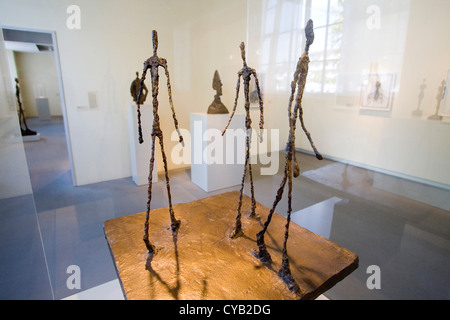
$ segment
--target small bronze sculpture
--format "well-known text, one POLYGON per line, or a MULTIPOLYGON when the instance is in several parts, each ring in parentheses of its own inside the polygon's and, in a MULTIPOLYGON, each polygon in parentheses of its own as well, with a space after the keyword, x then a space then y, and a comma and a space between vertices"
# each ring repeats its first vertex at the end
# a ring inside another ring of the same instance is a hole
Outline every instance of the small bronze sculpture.
POLYGON ((136 72, 136 77, 133 81, 130 87, 130 91, 132 98, 133 96, 133 101, 140 105, 144 104, 145 101, 148 93, 148 90, 145 84, 143 84, 143 95, 142 93, 139 102, 137 101, 139 93, 140 87, 140 81, 138 72, 136 72))
POLYGON ((295 134, 297 115, 299 115, 300 123, 315 153, 317 159, 322 160, 323 158, 314 145, 310 135, 304 124, 303 118, 302 99, 308 71, 309 59, 308 50, 314 39, 313 24, 312 20, 309 20, 305 29, 306 39, 306 44, 305 51, 299 60, 294 75, 294 79, 291 84, 291 94, 288 107, 289 125, 290 132, 286 148, 286 163, 282 182, 277 192, 275 200, 262 230, 257 235, 257 243, 259 251, 254 254, 258 258, 265 264, 270 264, 272 260, 270 255, 266 248, 264 240, 264 235, 270 223, 272 216, 279 201, 281 200, 286 182, 288 182, 288 203, 287 222, 285 226, 285 235, 284 239, 282 265, 278 273, 279 277, 286 283, 292 292, 298 292, 300 289, 291 274, 287 252, 287 242, 289 235, 289 227, 292 209, 292 176, 297 177, 300 173, 295 154, 295 134), (293 114, 292 112, 292 104, 294 97, 296 86, 298 87, 293 114))
MULTIPOLYGON (((143 239, 147 248, 149 255, 146 266, 149 270, 151 260, 155 251, 155 247, 149 240, 149 220, 150 206, 152 195, 152 176, 154 164, 155 152, 155 138, 158 137, 161 149, 165 173, 166 185, 168 195, 170 219, 171 219, 171 229, 173 234, 176 235, 181 222, 175 218, 174 212, 172 206, 171 196, 166 157, 163 144, 163 134, 160 127, 160 121, 158 113, 158 107, 159 103, 157 98, 159 89, 159 79, 158 68, 163 67, 166 75, 169 100, 175 127, 179 136, 179 142, 184 145, 182 136, 179 130, 172 99, 170 80, 167 63, 166 59, 157 57, 158 40, 157 33, 154 29, 152 32, 153 50, 153 56, 148 59, 144 62, 144 67, 140 84, 139 92, 137 98, 137 102, 141 101, 141 97, 146 77, 147 70, 150 70, 152 85, 153 122, 152 133, 152 145, 150 165, 147 207, 143 239)), ((137 112, 138 114, 138 124, 139 142, 143 144, 141 121, 140 105, 138 104, 137 112)))
POLYGON ((247 165, 249 170, 251 189, 252 209, 251 207, 250 217, 255 218, 256 216, 256 202, 254 194, 252 171, 251 165, 249 161, 251 135, 250 137, 251 129, 250 107, 249 92, 249 87, 252 74, 255 80, 257 93, 259 98, 260 114, 260 121, 259 125, 260 129, 260 140, 262 140, 261 132, 263 129, 264 120, 263 119, 263 101, 261 96, 258 78, 255 70, 247 66, 245 55, 245 45, 243 41, 240 45, 243 67, 238 73, 238 77, 234 107, 228 122, 222 133, 224 135, 233 117, 236 110, 238 100, 240 85, 240 79, 242 76, 244 83, 244 90, 246 117, 245 125, 247 131, 245 165, 241 185, 239 202, 238 204, 236 220, 234 229, 231 235, 231 238, 235 238, 241 236, 243 233, 241 223, 241 215, 242 197, 244 186, 245 178, 247 171, 247 165))
POLYGON ((216 70, 214 74, 214 76, 212 86, 213 89, 216 90, 216 94, 214 98, 214 100, 209 107, 207 113, 210 114, 228 114, 229 112, 227 108, 225 106, 221 101, 220 97, 222 94, 222 84, 218 71, 216 70))
POLYGON ((384 93, 383 93, 380 80, 377 80, 375 83, 375 87, 373 91, 367 95, 367 100, 369 104, 375 103, 379 103, 382 104, 383 102, 384 97, 384 93))
POLYGON ((19 108, 19 122, 22 136, 28 136, 37 135, 37 132, 34 131, 29 129, 27 125, 25 116, 24 111, 22 105, 20 89, 19 79, 15 77, 16 87, 16 96, 19 108), (25 127, 25 129, 22 128, 22 123, 25 127))

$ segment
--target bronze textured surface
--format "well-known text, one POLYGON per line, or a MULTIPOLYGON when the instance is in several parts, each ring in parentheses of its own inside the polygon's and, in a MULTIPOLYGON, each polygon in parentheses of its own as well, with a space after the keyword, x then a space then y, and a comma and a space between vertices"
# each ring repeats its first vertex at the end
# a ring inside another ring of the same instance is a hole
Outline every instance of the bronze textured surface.
POLYGON ((286 218, 275 213, 266 234, 266 246, 272 257, 272 263, 268 267, 253 255, 257 249, 256 236, 270 210, 258 203, 256 213, 259 219, 249 218, 248 214, 251 209, 251 199, 244 194, 242 204, 242 229, 245 235, 231 240, 229 236, 234 226, 236 207, 239 200, 239 192, 235 191, 187 203, 172 205, 181 223, 176 238, 172 235, 169 208, 154 209, 150 211, 149 233, 154 241, 156 252, 151 263, 151 270, 146 270, 145 266, 148 252, 142 240, 145 212, 105 221, 104 230, 126 298, 130 300, 168 300, 172 299, 189 300, 250 300, 313 299, 323 293, 345 277, 358 267, 358 256, 352 252, 297 225, 291 224, 289 243, 289 256, 292 275, 300 287, 300 294, 294 295, 276 273, 281 264, 286 218))

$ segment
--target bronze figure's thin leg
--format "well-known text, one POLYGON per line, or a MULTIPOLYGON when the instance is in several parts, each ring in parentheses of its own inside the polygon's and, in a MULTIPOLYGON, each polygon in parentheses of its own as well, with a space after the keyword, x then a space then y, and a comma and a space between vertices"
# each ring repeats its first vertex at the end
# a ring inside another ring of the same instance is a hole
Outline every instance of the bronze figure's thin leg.
MULTIPOLYGON (((230 238, 235 238, 240 236, 244 233, 242 232, 241 219, 241 213, 240 211, 242 203, 242 198, 244 182, 246 173, 247 165, 247 156, 245 160, 244 171, 241 186, 239 198, 237 213, 235 221, 235 225, 233 230, 230 236, 230 238)), ((231 122, 236 110, 237 106, 238 98, 239 94, 240 84, 241 70, 238 74, 238 79, 236 87, 236 91, 235 100, 232 112, 229 119, 227 124, 223 130, 221 135, 224 135, 227 129, 231 122)), ((247 145, 246 143, 246 147, 247 149, 247 145)))
POLYGON ((250 161, 248 163, 249 168, 249 172, 251 189, 251 198, 252 202, 251 209, 249 216, 251 218, 256 218, 256 202, 254 190, 253 181, 252 169, 250 161))
POLYGON ((291 218, 292 208, 292 174, 293 176, 292 167, 292 156, 294 151, 294 145, 291 143, 288 153, 288 163, 287 167, 288 185, 288 206, 287 219, 285 227, 285 232, 283 248, 282 265, 278 272, 279 277, 285 282, 288 287, 292 292, 296 293, 300 290, 297 284, 292 276, 289 265, 289 259, 287 255, 287 243, 289 235, 289 227, 291 218))
POLYGON ((251 170, 251 166, 249 162, 250 146, 251 141, 250 137, 251 131, 251 121, 249 109, 249 88, 250 74, 245 72, 244 73, 244 92, 245 100, 246 120, 245 124, 246 128, 246 139, 245 160, 244 171, 242 179, 236 218, 235 225, 233 232, 230 237, 235 238, 243 234, 241 223, 241 215, 242 199, 245 182, 245 178, 247 170, 247 165, 250 172, 251 181, 252 199, 252 206, 250 216, 255 217, 255 210, 256 202, 254 196, 252 175, 251 170))
POLYGON ((155 136, 156 135, 152 134, 152 143, 151 156, 149 170, 150 170, 149 174, 148 183, 149 183, 148 188, 148 195, 147 206, 146 217, 144 227, 144 235, 143 239, 147 249, 149 253, 149 255, 153 255, 155 251, 155 247, 150 243, 149 238, 149 219, 150 207, 152 196, 152 188, 153 170, 154 166, 155 150, 155 136))
MULTIPOLYGON (((235 224, 235 227, 230 237, 235 238, 243 234, 241 220, 241 212, 243 192, 245 183, 245 179, 247 171, 247 165, 250 172, 250 177, 252 177, 251 168, 249 161, 250 145, 251 140, 250 139, 250 133, 251 123, 248 104, 249 104, 249 79, 244 78, 244 92, 245 98, 246 120, 246 135, 247 133, 246 140, 245 157, 244 172, 242 178, 239 199, 235 224)), ((253 206, 254 202, 254 196, 253 194, 252 203, 252 211, 250 215, 255 215, 253 206)), ((252 187, 253 190, 253 184, 252 187)))
POLYGON ((158 136, 160 144, 162 155, 165 173, 166 186, 168 194, 169 208, 170 217, 171 221, 171 228, 173 233, 177 232, 180 225, 180 221, 175 218, 174 212, 172 206, 171 194, 170 189, 170 183, 168 174, 167 161, 166 156, 164 151, 163 140, 163 135, 161 131, 160 131, 158 136))
POLYGON ((244 173, 242 178, 238 205, 237 209, 237 213, 235 221, 235 226, 231 235, 229 237, 233 239, 243 235, 242 227, 241 222, 241 212, 242 200, 244 185, 245 178, 247 170, 248 159, 247 152, 246 154, 246 158, 244 168, 244 173))
MULTIPOLYGON (((250 155, 251 141, 251 123, 252 123, 250 115, 250 108, 249 89, 250 75, 244 79, 244 95, 245 99, 246 121, 246 131, 247 135, 246 144, 246 165, 248 165, 248 169, 250 178, 251 196, 252 204, 251 208, 250 217, 255 218, 256 216, 256 202, 254 192, 252 169, 251 164, 249 159, 250 155)), ((245 174, 244 170, 244 176, 242 182, 244 185, 245 174)), ((243 192, 243 184, 241 189, 243 192)), ((256 78, 256 74, 255 75, 256 78)))
POLYGON ((283 179, 277 192, 276 197, 268 216, 266 221, 263 226, 263 229, 257 233, 257 243, 259 251, 253 254, 265 264, 270 264, 272 261, 271 257, 265 245, 264 236, 271 221, 272 217, 277 205, 281 199, 283 194, 285 185, 287 181, 287 174, 288 166, 286 162, 283 179))

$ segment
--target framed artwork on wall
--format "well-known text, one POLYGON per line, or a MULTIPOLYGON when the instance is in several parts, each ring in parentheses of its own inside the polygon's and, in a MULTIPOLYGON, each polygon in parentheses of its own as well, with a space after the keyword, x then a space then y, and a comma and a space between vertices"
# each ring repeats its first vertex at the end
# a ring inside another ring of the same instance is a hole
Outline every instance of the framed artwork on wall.
POLYGON ((440 116, 450 117, 450 99, 448 91, 450 82, 450 68, 448 71, 446 80, 445 85, 443 89, 442 97, 440 102, 438 114, 440 116))
POLYGON ((363 77, 362 85, 361 90, 361 109, 374 110, 385 111, 389 111, 391 106, 391 100, 392 90, 394 82, 394 74, 392 73, 380 74, 369 74, 363 77))

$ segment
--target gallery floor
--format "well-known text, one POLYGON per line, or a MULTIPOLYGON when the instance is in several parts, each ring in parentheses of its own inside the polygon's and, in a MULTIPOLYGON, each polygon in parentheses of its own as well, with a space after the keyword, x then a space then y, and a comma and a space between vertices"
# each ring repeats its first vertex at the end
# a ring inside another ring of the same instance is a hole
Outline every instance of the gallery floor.
MULTIPOLYGON (((293 221, 359 255, 359 268, 324 295, 329 299, 450 299, 450 191, 406 180, 329 160, 318 161, 310 155, 299 153, 298 157, 303 174, 293 183, 293 221), (372 273, 368 266, 379 266, 379 289, 369 289, 367 282, 372 273)), ((40 234, 34 236, 42 238, 44 258, 48 271, 42 270, 41 277, 34 277, 32 291, 28 282, 26 287, 2 284, 15 279, 5 279, 3 272, 0 282, 1 299, 26 297, 40 299, 86 298, 103 299, 122 299, 116 273, 103 232, 103 221, 110 219, 145 211, 147 196, 147 186, 137 186, 128 178, 77 187, 72 184, 62 120, 44 122, 30 121, 29 126, 41 134, 41 141, 25 143, 40 234), (80 266, 81 274, 81 288, 70 290, 67 285, 67 268, 72 265, 80 266), (51 296, 47 296, 49 278, 51 285, 51 296)), ((191 183, 189 168, 170 171, 173 203, 192 201, 227 191, 238 190, 240 186, 208 193, 191 183)), ((261 176, 256 165, 254 172, 257 201, 270 208, 282 175, 261 176)), ((152 208, 168 206, 164 182, 161 177, 154 186, 152 208)), ((13 201, 1 201, 0 205, 9 207, 8 219, 0 217, 1 223, 20 224, 20 215, 12 215, 18 204, 13 201)), ((10 260, 20 260, 18 249, 30 250, 17 238, 10 260)), ((17 263, 10 268, 24 268, 16 272, 29 273, 32 266, 25 263, 17 263)), ((286 201, 281 201, 276 211, 282 215, 286 212, 286 201)), ((0 237, 0 247, 8 246, 5 237, 0 237)), ((6 265, 4 248, 0 265, 6 265)), ((280 174, 283 167, 283 155, 280 154, 280 174)))

